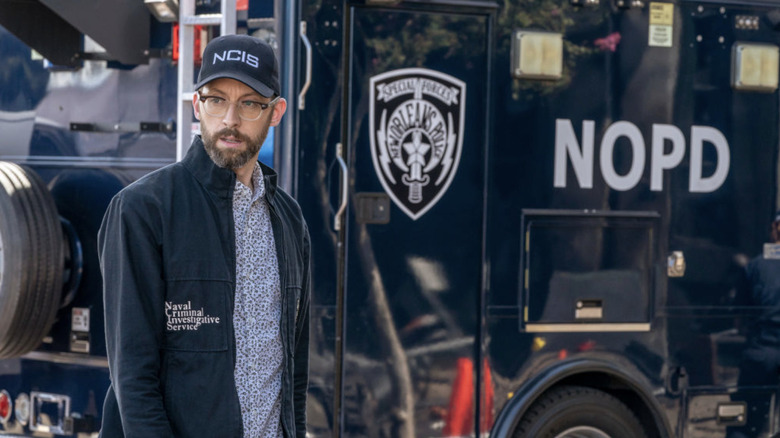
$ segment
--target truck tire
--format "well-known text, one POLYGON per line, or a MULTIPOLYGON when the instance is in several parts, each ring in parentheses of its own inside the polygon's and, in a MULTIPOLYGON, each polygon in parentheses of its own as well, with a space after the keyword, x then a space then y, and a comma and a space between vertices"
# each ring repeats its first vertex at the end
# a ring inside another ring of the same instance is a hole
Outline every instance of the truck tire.
POLYGON ((576 386, 563 386, 549 391, 533 404, 522 418, 513 435, 514 438, 644 438, 646 437, 641 424, 633 412, 617 398, 605 392, 593 388, 576 386))
POLYGON ((36 348, 50 329, 59 307, 63 280, 63 238, 58 214, 53 200, 42 180, 31 170, 13 163, 0 161, 0 359, 18 357, 36 348))

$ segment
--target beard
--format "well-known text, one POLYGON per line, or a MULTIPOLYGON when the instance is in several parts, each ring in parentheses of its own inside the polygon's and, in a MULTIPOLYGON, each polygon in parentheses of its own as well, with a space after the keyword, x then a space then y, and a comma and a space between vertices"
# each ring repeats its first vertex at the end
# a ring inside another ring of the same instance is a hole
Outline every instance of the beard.
POLYGON ((251 138, 241 133, 236 129, 226 128, 212 133, 201 123, 202 138, 206 152, 217 166, 233 170, 241 168, 258 155, 260 149, 267 136, 270 124, 270 119, 265 125, 257 137, 251 138), (217 142, 220 137, 226 137, 231 136, 245 144, 246 148, 242 150, 238 149, 222 149, 217 146, 217 142))

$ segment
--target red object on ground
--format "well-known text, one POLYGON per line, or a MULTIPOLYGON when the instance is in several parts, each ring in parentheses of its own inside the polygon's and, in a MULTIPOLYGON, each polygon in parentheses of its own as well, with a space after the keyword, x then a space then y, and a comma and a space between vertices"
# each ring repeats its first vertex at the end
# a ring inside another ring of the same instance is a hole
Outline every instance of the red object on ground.
MULTIPOLYGON (((456 374, 442 435, 446 437, 454 437, 471 436, 474 431, 474 364, 470 358, 458 358, 456 365, 456 374)), ((483 375, 482 380, 483 384, 482 397, 480 401, 480 432, 488 432, 491 428, 493 423, 494 391, 490 369, 486 359, 483 363, 483 375)))
POLYGON ((467 358, 458 358, 456 368, 457 369, 444 429, 443 430, 443 436, 466 436, 470 435, 473 423, 472 413, 473 399, 473 363, 471 359, 467 358))

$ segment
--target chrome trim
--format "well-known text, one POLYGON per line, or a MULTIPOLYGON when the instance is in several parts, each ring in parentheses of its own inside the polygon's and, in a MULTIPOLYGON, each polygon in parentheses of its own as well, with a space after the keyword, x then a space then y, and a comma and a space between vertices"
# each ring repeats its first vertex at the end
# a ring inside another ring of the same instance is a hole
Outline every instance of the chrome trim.
POLYGON ((651 327, 650 323, 586 323, 580 324, 575 323, 571 324, 525 324, 525 332, 531 333, 576 332, 645 332, 650 331, 651 327))
POLYGON ((311 83, 312 69, 312 48, 306 34, 307 30, 307 21, 301 21, 300 26, 300 36, 306 49, 306 79, 299 93, 298 110, 305 110, 305 96, 311 83))
POLYGON ((337 143, 336 159, 341 167, 342 173, 341 202, 339 207, 335 214, 334 227, 335 231, 341 231, 342 223, 341 217, 346 208, 348 200, 348 168, 342 156, 343 154, 343 148, 342 143, 337 143))
POLYGON ((99 368, 108 368, 108 363, 107 358, 102 357, 88 356, 70 353, 45 352, 41 351, 33 351, 20 357, 24 359, 44 361, 62 364, 82 365, 99 368))
POLYGON ((31 404, 30 399, 28 393, 22 392, 16 397, 15 401, 14 412, 14 416, 16 420, 21 426, 25 426, 29 423, 31 404), (26 407, 26 413, 20 410, 26 407))
POLYGON ((39 392, 32 391, 30 396, 31 398, 31 414, 29 427, 31 431, 40 432, 46 432, 65 436, 66 432, 64 429, 65 421, 70 415, 71 400, 69 396, 58 394, 39 392), (44 402, 58 405, 58 424, 38 424, 39 417, 37 413, 38 409, 44 402))

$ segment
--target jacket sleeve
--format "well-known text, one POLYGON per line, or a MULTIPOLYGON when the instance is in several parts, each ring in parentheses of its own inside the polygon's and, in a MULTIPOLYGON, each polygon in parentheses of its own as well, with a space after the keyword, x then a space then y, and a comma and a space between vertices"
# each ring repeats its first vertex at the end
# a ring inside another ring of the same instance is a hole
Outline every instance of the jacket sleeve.
POLYGON ((160 379, 161 360, 160 355, 164 324, 164 282, 162 276, 161 248, 156 233, 160 231, 159 216, 146 197, 126 190, 114 197, 104 217, 98 236, 98 248, 104 287, 103 291, 107 353, 112 384, 117 400, 124 436, 128 438, 168 438, 174 436, 164 408, 160 379))
POLYGON ((303 256, 304 268, 304 281, 302 289, 299 314, 297 318, 295 338, 294 391, 293 397, 295 418, 295 428, 297 438, 306 438, 306 406, 309 372, 309 332, 311 285, 311 256, 310 239, 307 227, 304 223, 304 252, 303 256))

